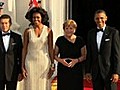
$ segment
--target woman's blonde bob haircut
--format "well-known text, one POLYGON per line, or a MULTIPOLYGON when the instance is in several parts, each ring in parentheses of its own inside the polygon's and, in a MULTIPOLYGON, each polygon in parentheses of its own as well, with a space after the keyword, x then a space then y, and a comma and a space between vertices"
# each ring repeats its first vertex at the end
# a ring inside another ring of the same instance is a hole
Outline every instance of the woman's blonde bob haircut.
POLYGON ((77 25, 75 21, 71 19, 67 20, 63 23, 63 28, 64 30, 66 26, 70 26, 71 24, 76 30, 77 26, 77 25))

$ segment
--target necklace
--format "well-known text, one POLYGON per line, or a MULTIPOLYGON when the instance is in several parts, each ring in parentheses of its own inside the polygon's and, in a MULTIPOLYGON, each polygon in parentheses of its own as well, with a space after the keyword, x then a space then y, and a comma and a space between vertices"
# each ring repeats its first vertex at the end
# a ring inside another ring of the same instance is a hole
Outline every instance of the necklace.
POLYGON ((73 35, 71 37, 63 36, 70 42, 75 43, 76 37, 77 36, 73 35))

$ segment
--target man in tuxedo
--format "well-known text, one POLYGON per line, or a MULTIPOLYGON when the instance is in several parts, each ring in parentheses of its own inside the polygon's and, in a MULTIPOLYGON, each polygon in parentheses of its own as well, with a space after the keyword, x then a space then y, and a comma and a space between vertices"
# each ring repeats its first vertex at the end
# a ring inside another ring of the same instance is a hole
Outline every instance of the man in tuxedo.
POLYGON ((3 14, 0 18, 0 29, 1 27, 0 36, 0 90, 5 90, 5 86, 6 86, 6 90, 16 90, 16 87, 18 78, 19 76, 19 80, 22 75, 21 72, 22 72, 21 67, 22 47, 22 40, 21 35, 18 34, 10 30, 10 27, 12 23, 11 17, 9 15, 5 14, 3 14))
POLYGON ((93 29, 88 32, 87 50, 88 54, 87 52, 86 73, 86 78, 88 81, 92 79, 93 86, 93 90, 117 90, 117 84, 116 84, 119 78, 120 72, 120 44, 119 33, 116 29, 109 26, 106 26, 107 16, 105 11, 103 10, 97 10, 95 13, 94 19, 96 23, 97 27, 93 29))

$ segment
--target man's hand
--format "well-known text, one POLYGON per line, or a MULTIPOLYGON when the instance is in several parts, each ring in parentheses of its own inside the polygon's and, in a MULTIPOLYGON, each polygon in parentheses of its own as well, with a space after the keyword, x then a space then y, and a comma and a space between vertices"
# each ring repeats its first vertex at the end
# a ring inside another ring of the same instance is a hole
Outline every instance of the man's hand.
POLYGON ((88 82, 91 82, 92 78, 91 74, 90 73, 86 73, 85 77, 88 82))
POLYGON ((113 74, 111 79, 113 83, 117 83, 119 79, 119 75, 117 74, 113 74))
POLYGON ((18 76, 18 81, 22 81, 24 77, 22 76, 24 75, 20 74, 18 76))

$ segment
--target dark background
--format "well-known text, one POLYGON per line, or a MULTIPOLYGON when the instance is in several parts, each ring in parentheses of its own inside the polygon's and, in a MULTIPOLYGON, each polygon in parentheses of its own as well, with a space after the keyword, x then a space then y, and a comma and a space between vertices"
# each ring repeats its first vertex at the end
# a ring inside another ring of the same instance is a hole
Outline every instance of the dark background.
POLYGON ((86 40, 88 31, 96 26, 94 20, 94 12, 99 9, 102 9, 106 11, 108 18, 107 25, 111 26, 119 30, 120 32, 120 0, 72 0, 72 19, 75 20, 78 26, 76 33, 76 35, 79 35, 83 37, 86 42, 86 40))

